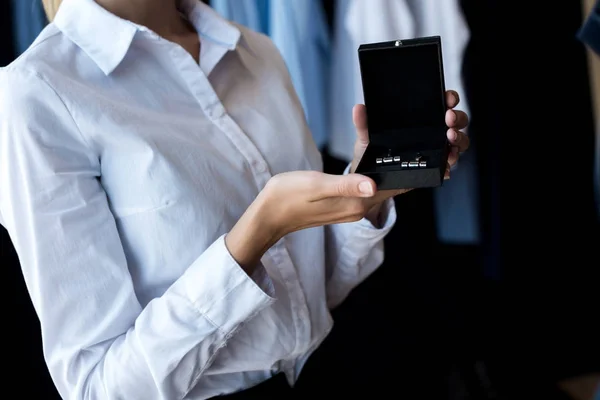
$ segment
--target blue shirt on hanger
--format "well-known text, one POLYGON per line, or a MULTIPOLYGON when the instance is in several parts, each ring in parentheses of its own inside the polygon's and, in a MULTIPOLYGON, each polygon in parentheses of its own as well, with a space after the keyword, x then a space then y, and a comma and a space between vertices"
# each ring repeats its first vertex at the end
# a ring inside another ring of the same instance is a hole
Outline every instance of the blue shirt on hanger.
MULTIPOLYGON (((215 10, 228 19, 269 36, 282 54, 290 73, 293 84, 303 108, 315 142, 320 149, 324 148, 328 141, 327 82, 330 60, 330 37, 325 14, 321 1, 316 0, 291 1, 287 0, 212 0, 211 5, 215 10)), ((347 118, 351 119, 350 112, 347 118)))
POLYGON ((37 0, 12 0, 13 24, 13 32, 15 44, 15 49, 18 55, 24 52, 33 42, 46 25, 47 21, 41 1, 37 0))

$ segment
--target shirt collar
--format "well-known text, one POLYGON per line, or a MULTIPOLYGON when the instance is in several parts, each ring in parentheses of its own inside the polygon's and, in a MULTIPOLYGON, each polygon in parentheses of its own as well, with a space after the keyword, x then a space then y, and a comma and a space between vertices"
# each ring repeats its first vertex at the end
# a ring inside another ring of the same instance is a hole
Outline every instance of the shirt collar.
MULTIPOLYGON (((63 0, 54 21, 55 26, 90 57, 107 76, 124 60, 137 32, 153 33, 147 28, 116 16, 99 5, 93 0, 63 0)), ((234 50, 238 44, 241 34, 238 28, 223 18, 214 10, 199 0, 181 0, 180 9, 184 13, 200 35, 201 39, 207 39, 230 50, 234 50)))

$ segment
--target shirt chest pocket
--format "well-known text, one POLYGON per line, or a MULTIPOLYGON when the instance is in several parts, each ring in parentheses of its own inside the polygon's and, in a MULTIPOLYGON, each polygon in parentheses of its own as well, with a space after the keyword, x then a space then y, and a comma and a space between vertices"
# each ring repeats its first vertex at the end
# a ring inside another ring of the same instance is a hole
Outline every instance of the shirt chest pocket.
POLYGON ((177 198, 179 184, 173 175, 172 169, 160 155, 156 154, 156 150, 149 147, 139 149, 135 151, 113 153, 102 160, 102 169, 101 182, 107 194, 110 206, 115 218, 123 218, 142 213, 157 211, 168 207, 174 204, 177 198))
POLYGON ((243 176, 249 172, 242 159, 227 157, 222 150, 223 146, 217 145, 211 140, 195 140, 192 133, 183 138, 174 133, 165 138, 154 139, 140 135, 133 139, 121 140, 118 145, 106 150, 101 159, 101 182, 107 194, 112 212, 117 219, 131 216, 142 213, 165 212, 183 207, 187 211, 186 215, 205 219, 207 213, 219 215, 225 219, 243 212, 257 192, 249 176, 243 176), (229 191, 231 183, 236 181, 235 190, 229 191))

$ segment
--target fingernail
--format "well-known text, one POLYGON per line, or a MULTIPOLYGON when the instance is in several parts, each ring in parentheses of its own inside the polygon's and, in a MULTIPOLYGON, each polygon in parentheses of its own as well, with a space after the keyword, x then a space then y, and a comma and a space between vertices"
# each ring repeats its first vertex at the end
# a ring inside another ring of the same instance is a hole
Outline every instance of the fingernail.
POLYGON ((455 92, 453 94, 455 98, 456 103, 458 103, 460 99, 458 94, 455 92))
POLYGON ((449 177, 451 176, 447 175, 445 177, 444 175, 444 180, 448 180, 451 178, 449 177))
POLYGON ((364 181, 359 184, 359 191, 363 194, 368 196, 372 196, 374 193, 373 194, 373 189, 371 183, 366 181, 364 181))
POLYGON ((458 117, 456 112, 453 112, 452 115, 452 121, 455 122, 456 122, 458 117))

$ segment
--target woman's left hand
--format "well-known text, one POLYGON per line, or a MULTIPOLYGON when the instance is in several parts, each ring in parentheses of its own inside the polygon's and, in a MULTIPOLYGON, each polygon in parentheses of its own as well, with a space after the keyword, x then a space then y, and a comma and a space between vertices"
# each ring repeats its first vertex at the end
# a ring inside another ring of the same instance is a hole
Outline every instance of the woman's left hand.
MULTIPOLYGON (((453 109, 459 104, 460 99, 458 93, 449 89, 446 93, 446 102, 448 109, 445 116, 445 122, 448 127, 447 136, 451 149, 448 159, 448 163, 445 176, 445 179, 450 179, 450 168, 457 163, 461 153, 465 152, 469 147, 469 137, 462 131, 468 126, 469 118, 465 112, 453 109)), ((357 104, 353 109, 353 120, 357 133, 357 137, 354 148, 354 157, 351 166, 350 172, 354 173, 369 143, 366 108, 361 104, 357 104)), ((411 189, 392 190, 391 196, 395 196, 411 191, 411 189)), ((374 220, 379 211, 378 205, 370 213, 369 219, 374 220)), ((383 198, 389 198, 390 196, 383 196, 383 198)))
MULTIPOLYGON (((459 156, 469 148, 469 137, 462 131, 468 126, 469 118, 465 112, 453 109, 459 104, 460 99, 458 93, 449 89, 446 93, 446 102, 448 109, 445 116, 446 125, 448 126, 447 137, 451 146, 451 151, 448 160, 448 164, 446 174, 446 179, 450 178, 450 167, 457 163, 459 156)), ((357 133, 357 137, 354 148, 354 156, 350 171, 352 174, 356 169, 369 143, 366 108, 361 104, 356 104, 353 109, 353 120, 357 133)), ((411 189, 399 191, 401 193, 411 189)))

